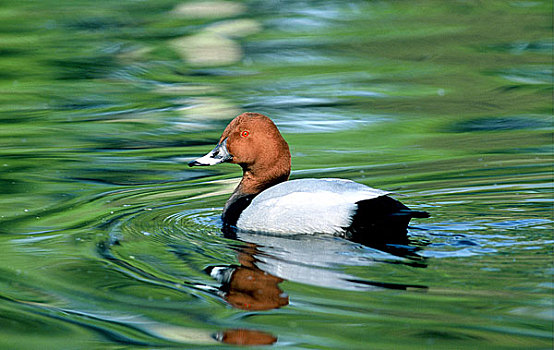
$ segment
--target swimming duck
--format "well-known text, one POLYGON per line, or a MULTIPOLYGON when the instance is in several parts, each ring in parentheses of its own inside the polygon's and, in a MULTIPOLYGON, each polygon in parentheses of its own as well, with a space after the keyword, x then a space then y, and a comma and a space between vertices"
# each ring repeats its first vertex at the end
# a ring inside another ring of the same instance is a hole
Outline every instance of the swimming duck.
POLYGON ((189 162, 189 166, 207 166, 227 162, 241 165, 243 172, 242 179, 225 205, 222 214, 222 219, 225 227, 238 229, 242 231, 259 232, 282 235, 299 234, 331 234, 358 241, 383 241, 392 242, 405 239, 409 221, 413 218, 421 218, 430 217, 427 212, 412 210, 389 196, 390 192, 376 189, 349 180, 332 178, 288 180, 291 170, 291 156, 288 145, 275 125, 269 117, 258 113, 243 113, 231 121, 224 131, 218 143, 212 151, 200 158, 189 162))

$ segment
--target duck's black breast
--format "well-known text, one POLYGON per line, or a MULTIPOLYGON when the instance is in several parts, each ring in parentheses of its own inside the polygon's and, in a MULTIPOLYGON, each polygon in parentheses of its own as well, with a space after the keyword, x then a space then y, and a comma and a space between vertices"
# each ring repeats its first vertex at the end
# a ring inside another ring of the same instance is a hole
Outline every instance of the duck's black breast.
POLYGON ((238 196, 234 198, 232 197, 225 206, 224 210, 222 214, 222 218, 224 225, 228 227, 232 226, 236 226, 238 219, 243 211, 252 203, 252 199, 257 195, 253 194, 238 196))

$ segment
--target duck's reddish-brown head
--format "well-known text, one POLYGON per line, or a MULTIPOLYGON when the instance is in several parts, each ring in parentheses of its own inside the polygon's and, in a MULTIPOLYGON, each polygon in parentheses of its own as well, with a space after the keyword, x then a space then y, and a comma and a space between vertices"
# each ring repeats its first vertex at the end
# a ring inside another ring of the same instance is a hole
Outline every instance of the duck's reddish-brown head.
POLYGON ((274 180, 268 180, 278 178, 282 181, 286 180, 290 172, 291 157, 288 145, 271 119, 264 115, 256 113, 243 113, 231 121, 224 131, 217 146, 210 152, 202 157, 190 162, 189 166, 213 165, 224 162, 239 164, 243 168, 245 176, 256 177, 260 182, 269 181, 274 185, 274 180))

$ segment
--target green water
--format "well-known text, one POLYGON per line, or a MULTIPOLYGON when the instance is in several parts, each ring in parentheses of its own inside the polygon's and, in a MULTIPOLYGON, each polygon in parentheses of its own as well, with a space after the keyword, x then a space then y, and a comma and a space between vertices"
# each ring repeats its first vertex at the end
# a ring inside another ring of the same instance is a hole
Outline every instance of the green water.
POLYGON ((0 13, 0 349, 150 348, 223 348, 238 340, 290 349, 551 349, 553 340, 552 83, 552 3, 548 1, 236 1, 201 3, 172 1, 56 1, 3 1, 0 13), (410 207, 431 212, 433 217, 412 222, 410 246, 374 249, 331 237, 303 237, 291 239, 243 235, 239 241, 222 236, 219 215, 241 172, 231 164, 210 168, 187 168, 186 161, 210 151, 228 121, 243 111, 257 111, 272 117, 291 146, 294 177, 341 177, 393 192, 410 207), (248 280, 265 281, 261 297, 248 282, 226 287, 207 273, 206 268, 232 266, 248 280))

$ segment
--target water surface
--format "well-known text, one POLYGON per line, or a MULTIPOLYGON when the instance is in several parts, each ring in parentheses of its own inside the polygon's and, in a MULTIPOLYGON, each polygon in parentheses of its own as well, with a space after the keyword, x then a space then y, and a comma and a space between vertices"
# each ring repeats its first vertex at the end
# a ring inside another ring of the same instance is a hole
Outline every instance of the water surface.
POLYGON ((4 1, 0 15, 0 346, 6 348, 211 348, 246 343, 293 349, 551 349, 553 328, 552 191, 552 3, 547 1, 391 1, 289 1, 153 2, 104 0, 60 2, 4 1), (290 145, 293 156, 293 178, 342 177, 396 193, 396 197, 413 208, 433 213, 430 219, 413 220, 409 246, 368 247, 333 237, 280 237, 240 234, 234 238, 223 235, 218 215, 240 176, 240 168, 229 164, 211 168, 189 169, 185 162, 211 150, 228 121, 245 110, 271 115, 290 145))

